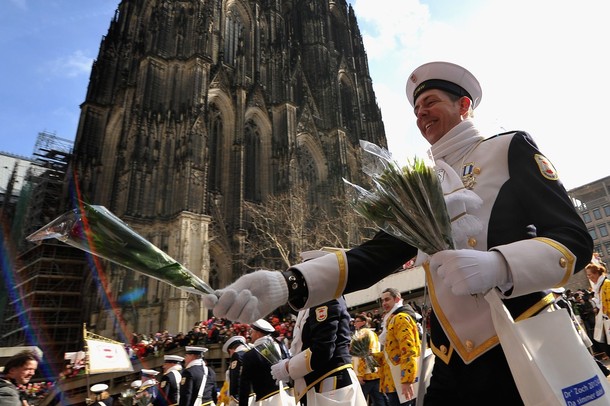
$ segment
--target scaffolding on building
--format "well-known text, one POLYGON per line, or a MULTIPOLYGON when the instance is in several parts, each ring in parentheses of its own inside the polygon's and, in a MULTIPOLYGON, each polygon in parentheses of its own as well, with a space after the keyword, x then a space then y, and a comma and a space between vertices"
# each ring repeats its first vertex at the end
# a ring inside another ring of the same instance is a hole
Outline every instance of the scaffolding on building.
POLYGON ((26 241, 25 237, 54 219, 66 209, 65 189, 66 173, 71 155, 72 145, 69 141, 43 131, 38 137, 33 157, 34 162, 26 176, 11 228, 11 240, 17 254, 11 269, 5 270, 9 276, 10 283, 4 286, 8 300, 0 326, 0 346, 36 345, 42 349, 53 373, 60 373, 63 365, 64 353, 78 350, 82 339, 82 322, 85 310, 83 292, 86 281, 87 258, 83 252, 54 240, 35 245, 26 241))

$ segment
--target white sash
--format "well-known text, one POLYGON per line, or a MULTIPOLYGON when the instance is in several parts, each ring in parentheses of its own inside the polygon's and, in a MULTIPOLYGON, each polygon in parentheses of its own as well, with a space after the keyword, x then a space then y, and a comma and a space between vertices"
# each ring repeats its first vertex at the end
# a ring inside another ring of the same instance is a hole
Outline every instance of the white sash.
POLYGON ((279 392, 274 395, 254 403, 255 406, 295 406, 295 401, 294 397, 287 392, 291 388, 284 387, 283 383, 281 380, 279 383, 279 392))
POLYGON ((204 373, 200 388, 199 389, 197 397, 193 405, 194 406, 201 406, 202 402, 202 398, 205 385, 207 381, 207 377, 208 371, 207 366, 203 365, 202 365, 204 373))
POLYGON ((386 363, 388 364, 395 387, 396 392, 399 398, 400 403, 404 403, 408 401, 402 392, 401 373, 401 368, 400 364, 394 365, 390 359, 386 351, 384 351, 384 355, 386 359, 386 363))
POLYGON ((179 378, 180 373, 176 370, 173 370, 169 371, 168 375, 170 375, 169 380, 173 379, 177 389, 177 394, 176 401, 179 405, 180 395, 180 382, 181 378, 179 378))
POLYGON ((348 372, 352 380, 352 384, 348 386, 341 388, 323 392, 317 392, 313 389, 309 390, 306 395, 307 402, 307 406, 359 406, 366 405, 367 403, 355 373, 350 367, 348 372))

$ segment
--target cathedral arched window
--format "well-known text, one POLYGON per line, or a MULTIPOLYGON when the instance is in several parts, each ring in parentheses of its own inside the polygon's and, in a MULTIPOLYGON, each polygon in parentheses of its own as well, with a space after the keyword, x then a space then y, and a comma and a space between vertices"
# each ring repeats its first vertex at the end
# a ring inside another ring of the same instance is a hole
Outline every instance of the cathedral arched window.
MULTIPOLYGON (((308 148, 302 148, 300 151, 300 158, 299 156, 301 174, 303 183, 309 185, 316 185, 319 183, 317 167, 316 161, 308 148)), ((312 205, 316 203, 315 201, 316 199, 313 192, 316 188, 310 188, 310 193, 307 197, 308 203, 312 205)))
POLYGON ((254 121, 248 120, 245 125, 244 137, 245 157, 244 181, 245 185, 245 199, 251 201, 259 202, 261 198, 260 176, 261 172, 261 141, 259 129, 254 121))
POLYGON ((223 142, 223 126, 221 113, 215 105, 211 105, 209 113, 209 126, 208 130, 209 138, 209 146, 208 150, 209 156, 209 191, 222 192, 221 187, 222 166, 223 142))
POLYGON ((356 107, 354 103, 356 99, 351 87, 346 83, 342 81, 340 84, 341 110, 342 120, 342 125, 346 130, 350 139, 353 144, 357 143, 359 138, 357 122, 356 107))
POLYGON ((221 287, 220 284, 220 270, 218 264, 214 259, 215 258, 211 258, 210 261, 210 268, 208 284, 213 289, 218 289, 221 287))
POLYGON ((234 65, 239 45, 240 40, 244 41, 242 37, 243 29, 243 25, 237 14, 230 11, 227 14, 225 22, 224 49, 224 59, 227 64, 234 65))

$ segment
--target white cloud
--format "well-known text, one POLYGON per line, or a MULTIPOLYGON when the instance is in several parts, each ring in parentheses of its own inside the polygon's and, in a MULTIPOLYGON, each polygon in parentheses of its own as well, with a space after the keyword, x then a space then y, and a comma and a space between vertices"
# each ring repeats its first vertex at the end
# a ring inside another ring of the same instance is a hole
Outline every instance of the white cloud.
MULTIPOLYGON (((607 115, 610 81, 606 80, 610 67, 605 52, 610 34, 610 25, 604 21, 610 10, 610 4, 605 0, 583 0, 577 3, 565 0, 514 0, 510 2, 496 0, 476 2, 463 2, 459 13, 445 12, 445 18, 434 15, 435 8, 414 0, 356 0, 353 5, 364 40, 376 95, 382 112, 390 151, 401 161, 422 149, 424 145, 404 93, 406 78, 415 67, 432 60, 445 60, 461 64, 475 73, 484 88, 482 102, 476 113, 476 120, 488 136, 506 130, 522 129, 531 133, 543 152, 548 155, 560 172, 562 179, 568 188, 579 186, 610 174, 604 163, 606 130, 599 122, 607 115)), ((436 1, 436 8, 457 6, 452 0, 436 1)))
POLYGON ((397 50, 401 52, 417 41, 421 29, 428 24, 429 16, 428 6, 420 4, 417 0, 385 0, 381 3, 377 0, 357 0, 353 6, 358 17, 359 25, 365 24, 367 28, 363 36, 369 59, 373 60, 382 58, 397 50))
POLYGON ((90 75, 93 59, 93 58, 85 56, 82 51, 78 50, 70 55, 58 58, 52 61, 48 64, 49 71, 55 75, 65 77, 74 77, 82 75, 90 75))

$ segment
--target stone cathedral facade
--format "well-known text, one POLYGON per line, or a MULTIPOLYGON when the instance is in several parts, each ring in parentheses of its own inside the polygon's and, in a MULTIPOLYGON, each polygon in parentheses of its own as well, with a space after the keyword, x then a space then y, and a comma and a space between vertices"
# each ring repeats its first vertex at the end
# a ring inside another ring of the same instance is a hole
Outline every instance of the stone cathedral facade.
MULTIPOLYGON (((225 286, 245 271, 237 265, 247 231, 244 202, 264 202, 268 195, 285 192, 300 184, 308 184, 311 202, 326 208, 331 204, 330 197, 344 195, 343 178, 361 182, 360 138, 387 147, 381 115, 373 90, 366 55, 354 12, 344 0, 123 0, 119 5, 93 67, 77 133, 72 168, 80 187, 82 200, 107 207, 138 232, 216 288, 225 286)), ((208 317, 197 296, 190 295, 161 282, 108 264, 105 270, 108 298, 132 330, 147 333, 164 329, 187 332, 195 322, 208 317), (145 292, 137 304, 121 302, 121 295, 144 286, 145 292)), ((116 326, 108 309, 96 311, 90 321, 98 333, 112 335, 116 326)), ((91 308, 104 308, 105 299, 92 297, 91 308)))

